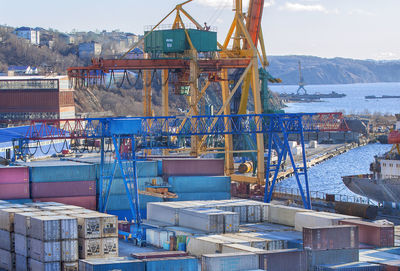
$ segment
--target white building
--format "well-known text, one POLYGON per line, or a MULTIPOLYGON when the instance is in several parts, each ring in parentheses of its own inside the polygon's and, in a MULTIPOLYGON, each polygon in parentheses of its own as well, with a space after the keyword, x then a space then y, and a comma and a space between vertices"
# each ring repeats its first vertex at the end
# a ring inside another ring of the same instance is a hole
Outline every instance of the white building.
POLYGON ((26 39, 32 44, 39 45, 40 43, 40 31, 29 27, 22 27, 15 29, 15 33, 18 37, 26 39))

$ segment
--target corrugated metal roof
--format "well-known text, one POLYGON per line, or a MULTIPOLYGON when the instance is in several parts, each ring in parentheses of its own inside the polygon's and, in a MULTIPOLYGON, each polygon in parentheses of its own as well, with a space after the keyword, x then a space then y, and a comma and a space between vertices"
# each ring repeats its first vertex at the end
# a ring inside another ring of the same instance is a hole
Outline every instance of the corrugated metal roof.
POLYGON ((22 138, 25 137, 30 126, 22 126, 18 127, 4 128, 0 129, 0 143, 10 142, 14 139, 22 138))

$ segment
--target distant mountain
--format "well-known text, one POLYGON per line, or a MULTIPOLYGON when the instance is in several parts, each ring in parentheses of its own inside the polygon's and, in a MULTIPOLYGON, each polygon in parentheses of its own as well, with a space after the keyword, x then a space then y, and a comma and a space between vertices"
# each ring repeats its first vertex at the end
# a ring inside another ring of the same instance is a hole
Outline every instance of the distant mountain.
POLYGON ((400 82, 400 60, 396 61, 357 60, 342 58, 334 58, 330 59, 311 56, 303 56, 293 55, 291 56, 269 56, 269 63, 270 61, 269 71, 273 76, 282 79, 284 84, 298 84, 299 80, 298 67, 298 61, 301 60, 303 76, 306 84, 338 84, 361 83, 388 82, 400 82))

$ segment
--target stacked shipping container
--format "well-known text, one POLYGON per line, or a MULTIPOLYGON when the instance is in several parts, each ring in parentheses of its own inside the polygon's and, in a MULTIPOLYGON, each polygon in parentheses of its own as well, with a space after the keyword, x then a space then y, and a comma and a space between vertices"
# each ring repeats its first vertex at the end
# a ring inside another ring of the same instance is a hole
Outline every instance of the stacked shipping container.
POLYGON ((0 199, 8 200, 13 199, 30 199, 29 178, 29 167, 6 167, 0 166, 0 199))

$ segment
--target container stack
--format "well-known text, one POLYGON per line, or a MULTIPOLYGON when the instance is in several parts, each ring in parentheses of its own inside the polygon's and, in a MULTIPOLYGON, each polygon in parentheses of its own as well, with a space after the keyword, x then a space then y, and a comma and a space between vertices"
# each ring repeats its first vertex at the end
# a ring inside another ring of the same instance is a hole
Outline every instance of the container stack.
POLYGON ((224 160, 222 159, 162 159, 162 171, 164 180, 171 186, 170 191, 178 195, 178 198, 173 201, 203 200, 219 200, 230 199, 230 177, 224 177, 224 160))
POLYGON ((68 161, 48 161, 44 162, 30 162, 31 186, 31 196, 34 202, 45 202, 47 201, 80 206, 87 209, 96 210, 96 169, 95 165, 68 161))
POLYGON ((359 261, 359 251, 358 228, 355 226, 349 226, 344 226, 316 227, 303 228, 303 245, 306 253, 308 266, 308 270, 315 270, 318 266, 350 263, 359 261))
POLYGON ((29 167, 5 167, 0 165, 0 198, 5 200, 30 199, 29 174, 29 167))
POLYGON ((118 257, 118 224, 117 217, 115 216, 93 212, 94 213, 80 214, 72 214, 73 217, 77 218, 78 224, 79 259, 85 259, 118 257))

